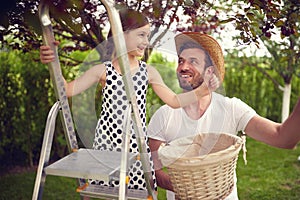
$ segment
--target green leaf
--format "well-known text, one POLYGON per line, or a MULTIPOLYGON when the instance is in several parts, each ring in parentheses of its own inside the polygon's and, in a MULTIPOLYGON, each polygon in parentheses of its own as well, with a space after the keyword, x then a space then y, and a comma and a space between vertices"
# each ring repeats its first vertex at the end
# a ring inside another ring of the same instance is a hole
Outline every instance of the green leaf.
POLYGON ((228 18, 230 19, 222 20, 221 19, 220 24, 224 24, 237 20, 234 18, 228 18))
POLYGON ((282 20, 279 20, 273 24, 275 24, 275 26, 280 27, 285 24, 284 23, 282 20))
POLYGON ((247 16, 249 20, 254 21, 255 19, 255 15, 254 14, 249 12, 249 13, 246 14, 246 16, 247 16))

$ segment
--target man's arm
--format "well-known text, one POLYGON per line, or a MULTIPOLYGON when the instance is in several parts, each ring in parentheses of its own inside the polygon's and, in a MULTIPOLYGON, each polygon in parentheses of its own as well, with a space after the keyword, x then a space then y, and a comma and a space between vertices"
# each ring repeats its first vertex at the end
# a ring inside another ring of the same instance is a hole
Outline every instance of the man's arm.
POLYGON ((299 126, 300 122, 300 98, 295 106, 293 111, 286 121, 282 124, 273 122, 273 121, 267 119, 260 116, 256 116, 251 119, 245 129, 246 134, 251 137, 257 140, 265 143, 275 147, 291 149, 296 146, 300 139, 300 130, 299 126))
POLYGON ((149 138, 149 146, 151 150, 153 162, 154 162, 155 173, 158 186, 165 189, 173 191, 173 187, 171 183, 169 175, 162 170, 162 164, 158 158, 158 150, 160 146, 162 143, 162 141, 149 138))

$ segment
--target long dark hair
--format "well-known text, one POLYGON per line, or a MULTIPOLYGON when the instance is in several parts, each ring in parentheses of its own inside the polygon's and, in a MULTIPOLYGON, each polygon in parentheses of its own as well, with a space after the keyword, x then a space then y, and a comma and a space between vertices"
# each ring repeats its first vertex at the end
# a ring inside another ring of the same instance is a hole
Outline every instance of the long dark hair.
POLYGON ((129 9, 124 9, 119 12, 122 25, 124 33, 126 31, 127 31, 139 28, 144 26, 148 24, 149 24, 149 22, 146 16, 145 16, 140 12, 135 10, 129 9))
MULTIPOLYGON (((120 18, 123 30, 123 32, 124 32, 136 29, 144 26, 150 23, 149 22, 147 18, 147 17, 140 12, 132 9, 123 9, 119 11, 120 18)), ((108 34, 106 47, 107 53, 107 57, 106 55, 107 60, 111 60, 114 53, 114 46, 111 28, 108 34)))

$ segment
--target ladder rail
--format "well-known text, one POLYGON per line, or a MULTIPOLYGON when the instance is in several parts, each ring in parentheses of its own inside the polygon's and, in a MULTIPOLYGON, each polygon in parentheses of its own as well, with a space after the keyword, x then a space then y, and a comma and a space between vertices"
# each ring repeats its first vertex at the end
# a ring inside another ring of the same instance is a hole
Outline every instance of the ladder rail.
POLYGON ((105 7, 107 11, 109 18, 110 23, 117 56, 120 66, 124 81, 126 94, 132 106, 132 118, 134 125, 134 130, 137 135, 136 136, 140 154, 140 158, 143 166, 147 190, 149 195, 156 199, 156 194, 153 187, 153 183, 154 183, 152 175, 151 170, 149 159, 146 148, 146 141, 145 141, 142 129, 142 123, 139 114, 139 110, 138 110, 134 87, 132 82, 130 68, 127 54, 127 50, 125 40, 123 35, 123 31, 119 14, 118 10, 115 7, 115 1, 111 0, 101 0, 105 7))
POLYGON ((129 105, 128 109, 127 107, 127 112, 124 117, 125 126, 124 127, 125 130, 123 138, 123 145, 121 162, 120 171, 120 178, 119 187, 119 199, 122 200, 127 199, 127 189, 128 183, 127 179, 128 175, 128 155, 130 147, 130 121, 131 105, 129 105))
POLYGON ((48 66, 51 78, 57 99, 60 101, 61 111, 60 115, 69 150, 71 153, 74 149, 78 149, 78 145, 74 128, 67 96, 61 69, 58 55, 57 48, 54 44, 55 39, 52 28, 51 21, 49 14, 49 6, 46 0, 41 0, 39 7, 39 15, 42 27, 43 36, 43 40, 46 45, 51 47, 54 52, 55 57, 54 61, 49 63, 48 66))
POLYGON ((46 126, 44 134, 40 158, 38 167, 37 172, 34 189, 32 199, 33 200, 37 199, 41 199, 46 178, 46 173, 45 175, 44 169, 47 165, 48 167, 50 157, 51 149, 53 138, 55 128, 55 124, 59 109, 59 102, 56 102, 52 107, 48 114, 46 126))
MULTIPOLYGON (((55 57, 54 61, 48 64, 48 68, 50 73, 50 77, 52 81, 56 97, 58 100, 56 104, 55 103, 55 108, 60 107, 56 111, 60 110, 59 114, 63 126, 64 132, 66 139, 69 152, 71 152, 78 149, 78 145, 73 123, 70 110, 65 88, 64 85, 64 81, 58 57, 57 47, 53 44, 55 40, 52 28, 51 21, 49 14, 49 5, 47 4, 47 0, 41 0, 38 9, 39 13, 39 17, 41 24, 43 36, 43 40, 46 45, 50 46, 54 53, 55 57)), ((40 198, 42 197, 43 185, 45 181, 46 175, 42 175, 44 165, 43 160, 46 158, 41 158, 39 165, 39 170, 36 181, 33 195, 33 199, 40 198)), ((52 142, 53 135, 49 134, 44 135, 44 139, 48 137, 52 137, 48 139, 52 142)), ((78 179, 79 186, 85 184, 85 180, 81 179, 78 179)), ((54 132, 54 127, 50 130, 54 132)), ((46 131, 48 134, 47 126, 46 131)), ((44 149, 44 143, 42 147, 44 149)), ((49 155, 51 148, 50 146, 49 155)), ((49 148, 47 144, 45 145, 49 148)), ((57 114, 55 110, 56 116, 57 114)))

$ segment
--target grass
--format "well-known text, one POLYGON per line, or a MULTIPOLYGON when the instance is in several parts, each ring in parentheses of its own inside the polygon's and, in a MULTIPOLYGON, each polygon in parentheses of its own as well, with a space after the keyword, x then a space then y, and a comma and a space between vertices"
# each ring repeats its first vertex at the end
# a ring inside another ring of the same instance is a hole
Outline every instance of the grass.
MULTIPOLYGON (((32 195, 34 186, 36 173, 32 172, 26 172, 28 173, 15 174, 11 174, 1 177, 0 182, 1 191, 0 198, 2 200, 27 200, 32 199, 32 195)), ((69 199, 76 200, 76 199, 80 200, 79 194, 75 193, 76 185, 76 181, 75 179, 63 177, 47 176, 43 194, 43 199, 49 200, 51 199, 56 200, 69 199)))
MULTIPOLYGON (((239 158, 237 167, 238 185, 239 199, 243 200, 300 200, 300 162, 296 160, 300 153, 300 147, 294 150, 290 150, 276 149, 248 138, 247 141, 247 155, 248 165, 244 164, 242 157, 239 158)), ((24 173, 8 174, 0 177, 0 185, 1 191, 0 196, 0 200, 26 200, 31 199, 35 180, 35 172, 22 172, 24 173)), ((73 200, 80 199, 79 194, 75 192, 77 180, 71 178, 50 176, 47 176, 43 195, 43 199, 50 200, 58 200, 62 199, 67 200, 73 200)), ((158 200, 164 200, 165 191, 160 189, 159 190, 158 200)))
POLYGON ((248 138, 247 141, 247 155, 248 165, 243 164, 243 159, 240 157, 238 161, 237 171, 238 183, 238 191, 240 200, 251 199, 269 200, 273 199, 280 200, 300 200, 300 163, 297 159, 300 154, 300 147, 293 150, 289 150, 274 148, 264 144, 255 141, 248 138))

